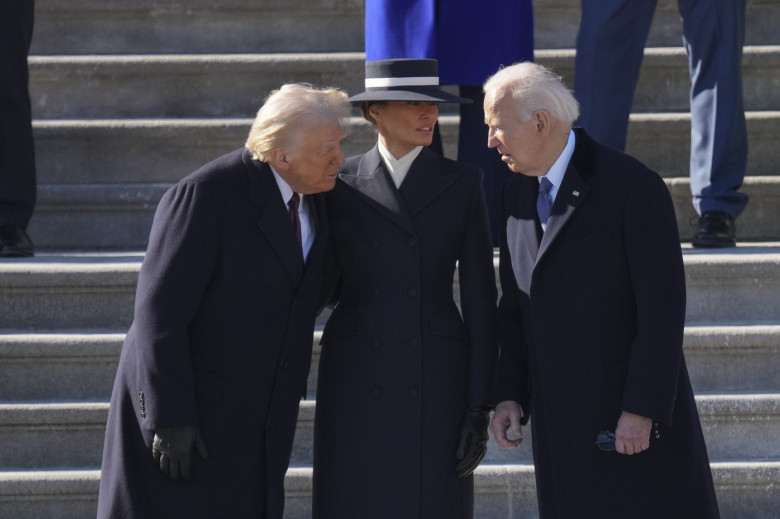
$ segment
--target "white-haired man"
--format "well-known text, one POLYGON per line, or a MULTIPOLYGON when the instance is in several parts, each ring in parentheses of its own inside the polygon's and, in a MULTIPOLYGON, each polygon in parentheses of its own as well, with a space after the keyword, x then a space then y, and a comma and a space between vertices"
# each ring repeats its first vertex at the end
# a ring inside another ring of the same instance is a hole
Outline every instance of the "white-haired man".
POLYGON ((495 400, 498 404, 490 427, 500 447, 515 448, 522 442, 521 426, 532 417, 533 449, 540 517, 544 519, 717 518, 718 510, 706 449, 682 350, 685 309, 685 283, 680 243, 671 197, 661 177, 631 157, 601 145, 571 123, 579 116, 577 102, 558 76, 541 66, 523 62, 501 70, 485 82, 485 120, 489 130, 488 147, 495 148, 514 175, 504 184, 499 201, 501 223, 499 331, 500 355, 495 400))
POLYGON ((157 209, 143 266, 139 275, 134 320, 125 340, 112 396, 104 450, 98 508, 98 518, 185 518, 246 517, 282 519, 284 500, 284 476, 289 463, 299 403, 306 386, 327 229, 324 201, 316 194, 333 189, 339 167, 345 160, 339 144, 344 136, 342 121, 351 110, 345 93, 335 89, 318 89, 291 83, 272 93, 258 112, 245 146, 217 159, 178 182, 164 195, 157 209))

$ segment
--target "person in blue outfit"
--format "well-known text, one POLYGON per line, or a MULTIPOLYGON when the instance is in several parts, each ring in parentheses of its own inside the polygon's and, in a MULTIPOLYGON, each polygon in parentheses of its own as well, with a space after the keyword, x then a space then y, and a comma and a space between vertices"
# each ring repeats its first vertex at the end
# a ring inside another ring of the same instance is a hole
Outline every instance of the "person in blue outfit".
MULTIPOLYGON (((744 40, 746 0, 677 0, 682 21, 683 40, 688 56, 692 85, 690 93, 691 133, 690 178, 694 206, 700 217, 698 230, 692 242, 695 247, 728 247, 736 244, 735 220, 746 207, 748 196, 738 191, 745 176, 748 148, 742 89, 741 59, 744 40)), ((574 89, 582 111, 579 122, 597 141, 619 150, 624 150, 631 105, 657 0, 582 0, 582 17, 578 35, 574 89)))
MULTIPOLYGON (((497 68, 521 61, 533 61, 533 12, 531 0, 486 0, 479 2, 468 0, 370 0, 365 7, 365 48, 367 61, 401 58, 432 58, 438 60, 441 83, 445 85, 459 85, 459 96, 472 100, 473 103, 461 104, 457 160, 479 166, 484 172, 483 182, 494 246, 497 245, 498 225, 496 206, 499 187, 509 176, 501 161, 484 146, 486 132, 484 124, 482 84, 497 68)), ((442 152, 441 137, 436 133, 431 148, 442 152)))
POLYGON ((29 91, 28 54, 32 39, 34 14, 34 0, 12 0, 0 2, 0 258, 34 256, 34 246, 26 231, 36 203, 36 172, 29 91))

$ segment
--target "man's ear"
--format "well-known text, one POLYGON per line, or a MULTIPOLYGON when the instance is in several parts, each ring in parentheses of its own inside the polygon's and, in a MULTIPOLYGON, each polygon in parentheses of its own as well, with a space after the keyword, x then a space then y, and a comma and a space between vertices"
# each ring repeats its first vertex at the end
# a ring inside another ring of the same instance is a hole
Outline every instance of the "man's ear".
POLYGON ((287 154, 285 150, 279 148, 275 148, 270 151, 269 156, 269 161, 274 167, 277 171, 282 170, 286 170, 288 166, 287 154))
POLYGON ((550 124, 549 117, 547 112, 543 110, 538 110, 533 113, 533 120, 536 126, 537 131, 542 134, 549 132, 550 124))

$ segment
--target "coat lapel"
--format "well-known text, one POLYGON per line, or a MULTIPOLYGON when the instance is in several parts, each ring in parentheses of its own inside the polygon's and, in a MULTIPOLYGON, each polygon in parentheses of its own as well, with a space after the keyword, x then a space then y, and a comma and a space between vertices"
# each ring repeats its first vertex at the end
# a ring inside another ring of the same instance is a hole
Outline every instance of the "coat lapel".
POLYGON ((538 182, 535 178, 525 177, 519 175, 511 178, 506 185, 504 200, 506 211, 506 243, 511 259, 512 268, 518 287, 525 292, 530 286, 532 271, 537 259, 539 248, 539 237, 541 230, 536 211, 536 195, 538 187, 538 182))
POLYGON ((385 167, 378 150, 376 146, 362 156, 356 171, 343 172, 338 176, 342 181, 360 194, 376 210, 410 233, 414 233, 414 228, 408 213, 390 176, 385 167))
POLYGON ((441 171, 439 156, 427 147, 422 149, 420 153, 413 163, 399 190, 401 197, 409 213, 412 217, 458 179, 458 174, 453 170, 441 171))
POLYGON ((260 208, 260 214, 257 224, 269 243, 284 265, 294 285, 298 286, 303 273, 304 263, 288 213, 269 165, 252 160, 249 152, 244 151, 243 160, 247 170, 250 186, 250 202, 260 208))
MULTIPOLYGON (((589 189, 575 165, 575 157, 573 156, 569 163, 561 186, 558 191, 547 225, 547 229, 543 234, 537 259, 537 263, 542 259, 546 252, 587 195, 589 189)), ((580 140, 574 150, 575 156, 580 146, 580 140)))

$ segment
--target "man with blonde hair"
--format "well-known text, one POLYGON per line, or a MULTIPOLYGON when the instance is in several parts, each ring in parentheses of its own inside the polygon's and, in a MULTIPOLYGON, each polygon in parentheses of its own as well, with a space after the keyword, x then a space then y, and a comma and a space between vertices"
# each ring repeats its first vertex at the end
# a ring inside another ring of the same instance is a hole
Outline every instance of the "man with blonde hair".
POLYGON ((718 518, 718 508, 706 449, 682 350, 686 292, 680 241, 670 195, 661 177, 633 158, 595 142, 580 128, 571 129, 579 113, 577 102, 558 76, 541 66, 523 62, 501 70, 485 82, 485 119, 489 133, 488 147, 495 148, 514 175, 503 186, 499 202, 501 232, 499 330, 500 353, 492 430, 499 447, 516 448, 522 441, 522 426, 532 417, 533 451, 539 509, 541 519, 718 518))
POLYGON ((98 518, 151 519, 238 517, 282 519, 284 503, 284 477, 291 453, 299 402, 306 389, 327 229, 325 206, 318 193, 333 189, 344 156, 339 145, 344 136, 342 121, 351 110, 345 93, 335 89, 315 89, 308 85, 288 84, 270 95, 257 114, 245 146, 215 160, 175 184, 162 198, 156 213, 138 282, 134 320, 123 346, 108 418, 98 504, 98 518))

